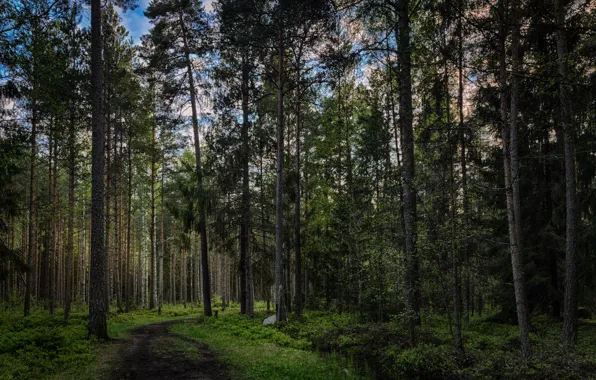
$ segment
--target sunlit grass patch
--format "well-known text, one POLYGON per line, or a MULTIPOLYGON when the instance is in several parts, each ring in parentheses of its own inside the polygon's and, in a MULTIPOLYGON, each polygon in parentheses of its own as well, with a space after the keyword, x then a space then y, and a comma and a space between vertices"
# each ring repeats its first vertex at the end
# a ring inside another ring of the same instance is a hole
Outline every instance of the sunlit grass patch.
POLYGON ((339 355, 331 354, 324 357, 311 350, 311 345, 307 341, 293 338, 273 327, 262 326, 262 313, 253 319, 243 316, 228 314, 217 319, 213 318, 199 322, 180 323, 169 328, 173 332, 196 339, 207 344, 217 353, 219 358, 229 365, 232 375, 239 379, 356 379, 365 378, 349 361, 339 355))

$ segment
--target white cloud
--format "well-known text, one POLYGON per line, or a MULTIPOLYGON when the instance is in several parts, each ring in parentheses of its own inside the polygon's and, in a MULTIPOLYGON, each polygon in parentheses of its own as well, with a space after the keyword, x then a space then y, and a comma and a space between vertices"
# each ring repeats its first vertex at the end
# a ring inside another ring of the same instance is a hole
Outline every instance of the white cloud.
POLYGON ((203 3, 205 11, 209 12, 213 11, 213 2, 214 4, 215 0, 205 0, 203 3))
POLYGON ((143 13, 145 9, 144 7, 139 7, 132 11, 123 12, 119 9, 119 13, 122 18, 123 23, 133 39, 135 44, 139 44, 141 36, 148 33, 148 32, 151 27, 149 20, 143 13))

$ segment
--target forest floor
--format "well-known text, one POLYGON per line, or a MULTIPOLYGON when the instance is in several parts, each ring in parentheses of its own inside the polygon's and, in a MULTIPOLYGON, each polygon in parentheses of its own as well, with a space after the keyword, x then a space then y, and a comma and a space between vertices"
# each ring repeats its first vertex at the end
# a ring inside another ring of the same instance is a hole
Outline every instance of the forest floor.
POLYGON ((137 379, 154 380, 178 378, 193 380, 225 380, 230 379, 226 372, 225 367, 217 360, 215 355, 208 346, 188 338, 169 332, 167 328, 179 322, 175 321, 169 321, 140 327, 130 331, 131 341, 122 350, 122 362, 120 367, 116 372, 114 378, 121 379, 137 379))
POLYGON ((167 378, 260 380, 303 379, 341 380, 352 379, 582 379, 596 379, 596 319, 580 320, 579 343, 576 347, 567 347, 560 344, 561 322, 542 315, 533 317, 531 338, 533 347, 533 357, 529 366, 522 366, 519 357, 519 332, 517 326, 500 318, 497 310, 482 317, 474 316, 462 331, 465 353, 455 350, 448 318, 433 314, 423 314, 422 326, 418 330, 418 346, 411 348, 408 343, 408 334, 399 317, 382 323, 367 320, 355 313, 339 313, 332 311, 309 311, 298 317, 291 313, 288 323, 265 327, 262 320, 274 313, 259 303, 254 319, 239 314, 238 304, 227 308, 215 307, 219 315, 208 318, 202 316, 202 308, 167 305, 159 316, 155 310, 137 309, 127 314, 111 310, 108 321, 109 342, 99 342, 87 337, 87 316, 84 305, 77 306, 66 326, 60 310, 53 316, 41 307, 24 319, 19 305, 0 312, 0 380, 42 379, 67 380, 163 379, 167 378))

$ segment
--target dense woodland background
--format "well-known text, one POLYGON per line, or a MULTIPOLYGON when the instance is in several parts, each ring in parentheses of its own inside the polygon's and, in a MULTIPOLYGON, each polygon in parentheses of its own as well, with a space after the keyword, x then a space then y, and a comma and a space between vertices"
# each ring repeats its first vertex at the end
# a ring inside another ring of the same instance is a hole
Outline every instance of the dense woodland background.
POLYGON ((532 359, 533 318, 557 319, 556 334, 567 346, 578 343, 578 320, 596 313, 596 54, 596 2, 588 0, 359 0, 219 0, 206 7, 197 0, 152 0, 145 12, 153 28, 135 45, 118 14, 136 4, 91 0, 91 12, 85 2, 62 0, 0 0, 0 295, 5 311, 46 309, 51 314, 90 306, 90 333, 105 338, 108 307, 124 312, 143 307, 160 311, 164 304, 202 305, 206 317, 216 308, 239 302, 241 313, 253 316, 258 299, 282 321, 311 309, 355 314, 362 323, 405 323, 409 346, 419 343, 427 315, 438 315, 447 320, 455 348, 465 351, 463 335, 472 317, 487 315, 499 322, 517 324, 523 364, 532 359))

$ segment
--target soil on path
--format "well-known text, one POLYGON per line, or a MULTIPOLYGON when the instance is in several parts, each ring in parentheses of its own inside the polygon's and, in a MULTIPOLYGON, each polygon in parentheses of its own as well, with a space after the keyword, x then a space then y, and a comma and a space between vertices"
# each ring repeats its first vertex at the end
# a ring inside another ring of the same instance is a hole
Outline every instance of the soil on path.
POLYGON ((122 348, 122 361, 121 366, 114 377, 118 379, 140 379, 147 380, 170 379, 213 380, 229 380, 230 378, 227 374, 224 366, 218 362, 214 353, 206 345, 188 338, 169 332, 168 328, 180 321, 172 321, 144 326, 131 331, 131 342, 122 348))

